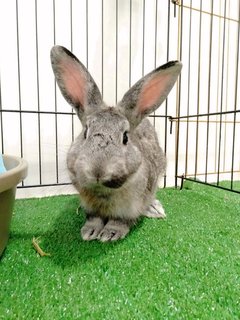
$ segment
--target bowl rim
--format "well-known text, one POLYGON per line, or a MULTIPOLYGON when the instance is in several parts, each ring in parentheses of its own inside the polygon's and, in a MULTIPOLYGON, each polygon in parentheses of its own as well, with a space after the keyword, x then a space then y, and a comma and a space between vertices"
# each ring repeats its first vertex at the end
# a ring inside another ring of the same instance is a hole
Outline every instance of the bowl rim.
POLYGON ((17 166, 9 170, 8 170, 0 175, 0 192, 3 192, 7 190, 17 186, 25 177, 26 179, 28 169, 28 165, 27 161, 22 158, 10 155, 2 154, 4 163, 8 160, 12 160, 18 162, 17 166))

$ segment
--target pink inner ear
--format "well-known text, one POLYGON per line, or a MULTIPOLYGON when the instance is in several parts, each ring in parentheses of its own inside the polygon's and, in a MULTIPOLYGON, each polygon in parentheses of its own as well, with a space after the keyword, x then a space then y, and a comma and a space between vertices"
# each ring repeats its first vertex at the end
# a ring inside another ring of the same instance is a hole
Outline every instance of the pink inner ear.
POLYGON ((62 80, 64 84, 65 90, 67 94, 73 102, 75 104, 79 104, 84 107, 86 95, 86 79, 84 74, 81 70, 77 62, 67 59, 61 63, 60 66, 62 73, 62 80))
POLYGON ((140 113, 143 113, 148 110, 151 112, 150 108, 152 108, 161 102, 165 97, 166 92, 169 85, 170 79, 170 75, 156 74, 151 79, 147 81, 147 83, 143 85, 143 87, 139 96, 138 103, 137 103, 140 113))

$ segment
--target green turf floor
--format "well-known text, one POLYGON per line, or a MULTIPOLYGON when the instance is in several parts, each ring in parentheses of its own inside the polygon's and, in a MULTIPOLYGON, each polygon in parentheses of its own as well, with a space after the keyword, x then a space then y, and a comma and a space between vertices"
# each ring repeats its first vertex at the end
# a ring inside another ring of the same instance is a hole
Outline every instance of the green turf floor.
POLYGON ((64 196, 25 200, 18 200, 15 207, 9 244, 0 262, 0 319, 42 319, 46 320, 65 319, 112 319, 141 319, 240 319, 240 195, 210 187, 188 182, 184 190, 164 189, 157 193, 167 212, 167 220, 142 219, 126 239, 116 243, 82 242, 79 231, 83 221, 82 215, 77 215, 78 198, 74 196, 64 196), (51 253, 51 257, 40 257, 33 248, 31 241, 33 237, 40 237, 42 250, 51 253))

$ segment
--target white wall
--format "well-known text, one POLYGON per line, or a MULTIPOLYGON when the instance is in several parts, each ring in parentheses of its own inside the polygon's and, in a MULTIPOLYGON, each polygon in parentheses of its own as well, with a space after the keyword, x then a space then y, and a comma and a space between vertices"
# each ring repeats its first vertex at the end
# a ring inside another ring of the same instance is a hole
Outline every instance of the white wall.
MULTIPOLYGON (((181 8, 177 7, 177 14, 174 18, 174 5, 167 1, 147 0, 57 0, 53 1, 9 0, 0 2, 0 60, 2 109, 15 110, 71 112, 71 110, 57 89, 55 94, 55 84, 49 58, 49 52, 54 43, 63 45, 72 50, 88 68, 103 94, 104 100, 112 106, 120 100, 125 91, 143 75, 169 60, 182 58, 184 66, 181 79, 180 115, 191 114, 208 112, 208 96, 209 56, 211 16, 207 13, 199 14, 200 0, 184 0, 182 34, 181 29, 180 12, 181 8), (182 48, 179 44, 182 36, 182 48), (186 8, 192 5, 193 10, 186 8), (200 16, 202 25, 200 30, 200 16), (201 42, 199 47, 199 34, 201 42)), ((65 115, 22 113, 21 119, 19 113, 3 112, 0 121, 0 146, 2 140, 4 153, 24 156, 29 161, 29 173, 24 185, 65 183, 69 181, 65 160, 67 151, 73 136, 77 135, 80 129, 80 124, 75 116, 65 115)), ((239 0, 226 0, 226 16, 232 19, 225 22, 225 41, 224 54, 222 49, 223 41, 224 19, 218 16, 224 16, 224 0, 214 1, 214 11, 212 40, 211 69, 210 112, 233 110, 235 106, 238 19, 239 11, 239 0), (222 66, 224 56, 224 69, 222 66)), ((179 174, 186 172, 190 174, 205 172, 206 154, 206 122, 199 123, 199 129, 197 134, 195 121, 189 124, 189 136, 187 141, 186 136, 187 123, 180 122, 179 174), (198 155, 196 163, 196 150, 198 155)), ((175 140, 176 136, 175 123, 170 136, 170 123, 163 118, 156 118, 155 123, 161 144, 167 147, 168 166, 166 183, 173 186, 175 179, 175 140)), ((210 117, 210 125, 208 167, 209 171, 216 171, 218 166, 219 116, 210 117)), ((222 135, 220 155, 220 171, 230 171, 233 124, 222 124, 222 135)), ((18 190, 18 196, 48 195, 57 192, 61 193, 72 192, 71 186, 36 188, 18 190)), ((178 85, 170 93, 168 101, 158 110, 156 114, 177 116, 177 107, 178 85)), ((234 170, 240 172, 240 119, 239 112, 236 116, 235 153, 234 170)), ((202 11, 211 12, 211 1, 202 1, 202 11)), ((233 114, 222 117, 222 121, 233 121, 233 114)), ((221 179, 229 179, 229 175, 222 175, 221 179)), ((235 173, 234 178, 239 179, 239 173, 235 173)))

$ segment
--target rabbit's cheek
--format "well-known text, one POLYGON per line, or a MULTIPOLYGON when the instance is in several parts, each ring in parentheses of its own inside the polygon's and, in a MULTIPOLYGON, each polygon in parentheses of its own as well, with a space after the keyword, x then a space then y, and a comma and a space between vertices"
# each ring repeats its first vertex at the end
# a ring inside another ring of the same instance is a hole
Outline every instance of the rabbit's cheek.
POLYGON ((74 162, 69 162, 67 163, 68 169, 69 171, 71 176, 76 176, 76 172, 74 168, 74 162))
POLYGON ((73 168, 71 168, 69 169, 71 173, 75 176, 75 178, 81 185, 85 185, 91 178, 91 169, 89 166, 88 162, 83 158, 77 158, 75 162, 73 168))
POLYGON ((137 147, 133 146, 129 151, 126 156, 126 162, 127 172, 128 170, 129 174, 132 174, 136 172, 140 166, 142 162, 142 157, 140 152, 137 147))

